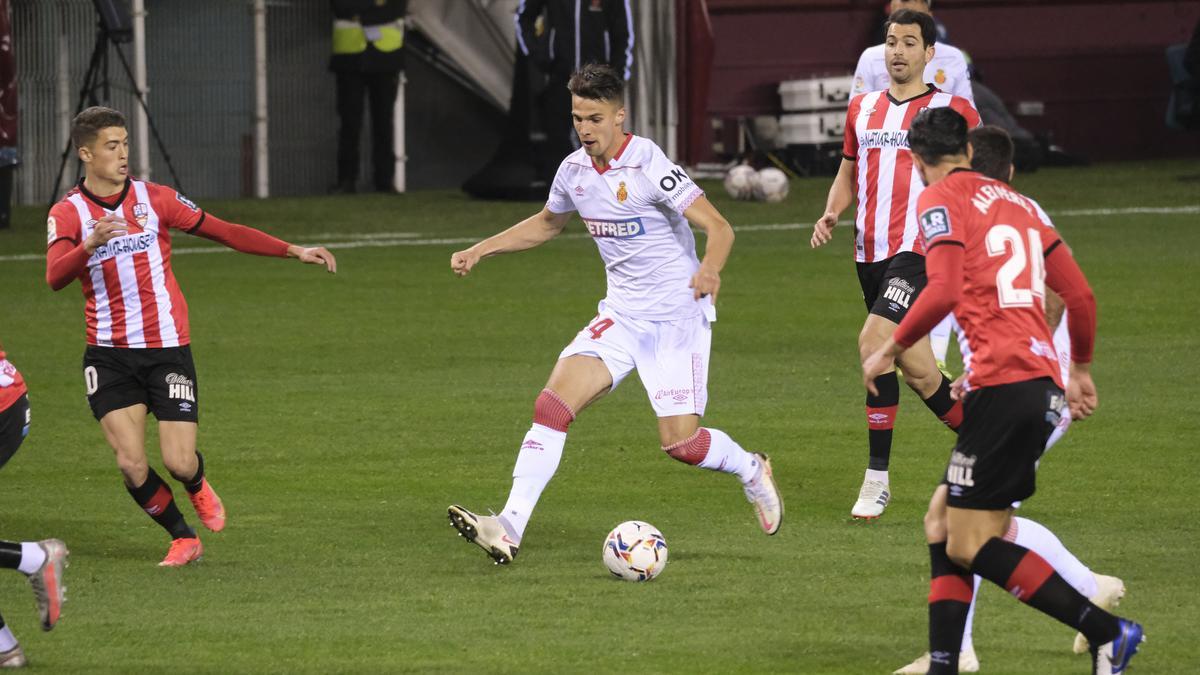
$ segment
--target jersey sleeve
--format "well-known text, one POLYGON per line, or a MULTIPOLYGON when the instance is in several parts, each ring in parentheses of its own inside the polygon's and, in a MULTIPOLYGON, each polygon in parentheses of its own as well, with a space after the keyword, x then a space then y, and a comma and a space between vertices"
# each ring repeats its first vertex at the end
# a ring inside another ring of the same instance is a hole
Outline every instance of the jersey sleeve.
POLYGON ((870 47, 861 53, 857 63, 850 95, 851 102, 855 96, 866 93, 873 90, 871 88, 873 77, 869 63, 869 55, 872 51, 870 47))
POLYGON ((965 118, 969 129, 979 128, 983 125, 982 120, 978 112, 974 107, 971 101, 960 96, 956 95, 952 100, 950 106, 965 118))
POLYGON ((862 95, 858 95, 852 99, 847 109, 847 117, 844 125, 843 158, 850 161, 856 161, 858 147, 857 140, 857 135, 855 127, 855 121, 861 107, 862 95))
POLYGON ((66 239, 77 245, 82 241, 82 230, 77 213, 65 203, 61 202, 51 208, 47 220, 47 249, 59 240, 66 239))
POLYGON ((560 164, 552 183, 546 205, 548 211, 558 214, 569 213, 577 210, 569 191, 565 174, 567 170, 567 161, 560 164))
POLYGON ((965 234, 962 230, 965 224, 958 218, 953 204, 942 191, 935 186, 921 192, 918 198, 917 209, 921 231, 927 249, 946 243, 965 245, 965 234))
POLYGON ((1048 215, 1036 200, 1026 197, 1026 198, 1032 205, 1038 217, 1045 226, 1053 229, 1057 229, 1048 215))
POLYGON ((196 204, 180 193, 170 187, 156 184, 151 186, 155 210, 159 214, 160 222, 170 228, 178 229, 189 233, 196 229, 204 220, 205 214, 196 204))
POLYGON ((681 167, 670 160, 659 148, 655 146, 643 171, 645 176, 652 185, 653 202, 664 204, 681 215, 698 198, 705 193, 681 167))
POLYGON ((969 69, 964 56, 954 60, 953 70, 955 71, 951 74, 951 80, 954 84, 954 89, 948 93, 964 98, 974 106, 974 98, 969 69))

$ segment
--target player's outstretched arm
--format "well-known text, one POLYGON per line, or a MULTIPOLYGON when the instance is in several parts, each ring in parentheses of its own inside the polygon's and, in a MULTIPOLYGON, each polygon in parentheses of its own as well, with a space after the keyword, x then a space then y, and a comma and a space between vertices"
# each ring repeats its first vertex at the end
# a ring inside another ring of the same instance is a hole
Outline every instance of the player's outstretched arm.
POLYGON ((825 211, 821 218, 816 221, 810 244, 811 248, 817 248, 831 241, 833 229, 836 225, 840 214, 849 207, 853 198, 853 192, 854 162, 843 158, 840 164, 838 172, 828 194, 825 211))
POLYGON ((700 195, 682 214, 693 225, 706 233, 705 253, 699 269, 692 277, 690 285, 697 300, 706 295, 710 295, 715 303, 720 287, 720 274, 728 259, 735 237, 733 229, 727 221, 704 195, 700 195))
POLYGON ((560 233, 570 218, 570 213, 555 213, 545 208, 540 212, 495 235, 484 240, 465 250, 456 252, 451 256, 451 269, 459 277, 467 275, 480 260, 490 256, 530 249, 549 241, 560 233))
POLYGON ((210 214, 205 214, 199 224, 188 232, 217 242, 237 251, 254 255, 278 257, 294 257, 307 264, 323 264, 330 273, 336 273, 336 260, 332 253, 322 247, 303 247, 290 244, 258 230, 241 225, 224 221, 210 214))

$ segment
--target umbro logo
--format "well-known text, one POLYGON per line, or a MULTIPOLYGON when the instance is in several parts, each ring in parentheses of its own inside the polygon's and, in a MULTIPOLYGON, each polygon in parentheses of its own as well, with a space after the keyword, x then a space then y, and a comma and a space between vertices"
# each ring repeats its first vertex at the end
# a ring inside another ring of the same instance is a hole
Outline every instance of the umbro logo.
POLYGON ((577 185, 574 189, 575 194, 578 195, 582 196, 584 194, 584 190, 583 186, 579 185, 577 185))

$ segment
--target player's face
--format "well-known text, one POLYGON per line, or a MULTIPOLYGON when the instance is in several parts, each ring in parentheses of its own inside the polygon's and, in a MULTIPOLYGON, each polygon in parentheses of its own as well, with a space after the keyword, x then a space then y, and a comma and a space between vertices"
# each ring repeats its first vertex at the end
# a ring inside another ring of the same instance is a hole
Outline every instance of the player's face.
POLYGON ((612 157, 624 140, 623 124, 625 117, 625 110, 619 102, 587 99, 572 95, 572 116, 575 130, 586 153, 592 158, 612 157))
POLYGON ((107 127, 100 130, 93 142, 79 149, 79 158, 84 162, 88 176, 115 184, 123 183, 128 175, 128 155, 129 147, 127 129, 120 127, 107 127))
POLYGON ((923 77, 925 66, 933 58, 933 45, 925 46, 920 30, 920 26, 916 24, 903 25, 899 24, 890 24, 885 44, 885 58, 890 79, 897 84, 907 84, 915 78, 919 79, 923 77))

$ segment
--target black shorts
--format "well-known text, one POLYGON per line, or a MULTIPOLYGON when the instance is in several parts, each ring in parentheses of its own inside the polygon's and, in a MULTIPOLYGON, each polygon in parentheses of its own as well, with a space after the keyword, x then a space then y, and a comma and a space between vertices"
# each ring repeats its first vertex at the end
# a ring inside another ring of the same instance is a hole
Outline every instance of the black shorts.
POLYGON ((175 421, 198 422, 198 391, 194 364, 189 346, 139 349, 89 346, 85 350, 83 365, 88 402, 97 421, 110 412, 137 404, 145 404, 159 421, 175 421))
POLYGON ((890 258, 875 263, 857 263, 857 270, 865 304, 869 313, 878 315, 899 324, 920 293, 927 283, 924 256, 911 252, 902 252, 890 258))
POLYGON ((30 429, 31 413, 27 395, 23 395, 10 406, 0 413, 0 467, 4 466, 20 447, 30 429))
POLYGON ((965 397, 963 422, 958 431, 958 440, 944 475, 944 482, 949 486, 948 505, 957 508, 988 510, 1006 509, 1034 493, 1037 464, 1064 408, 1064 393, 1049 377, 978 389, 965 397))

